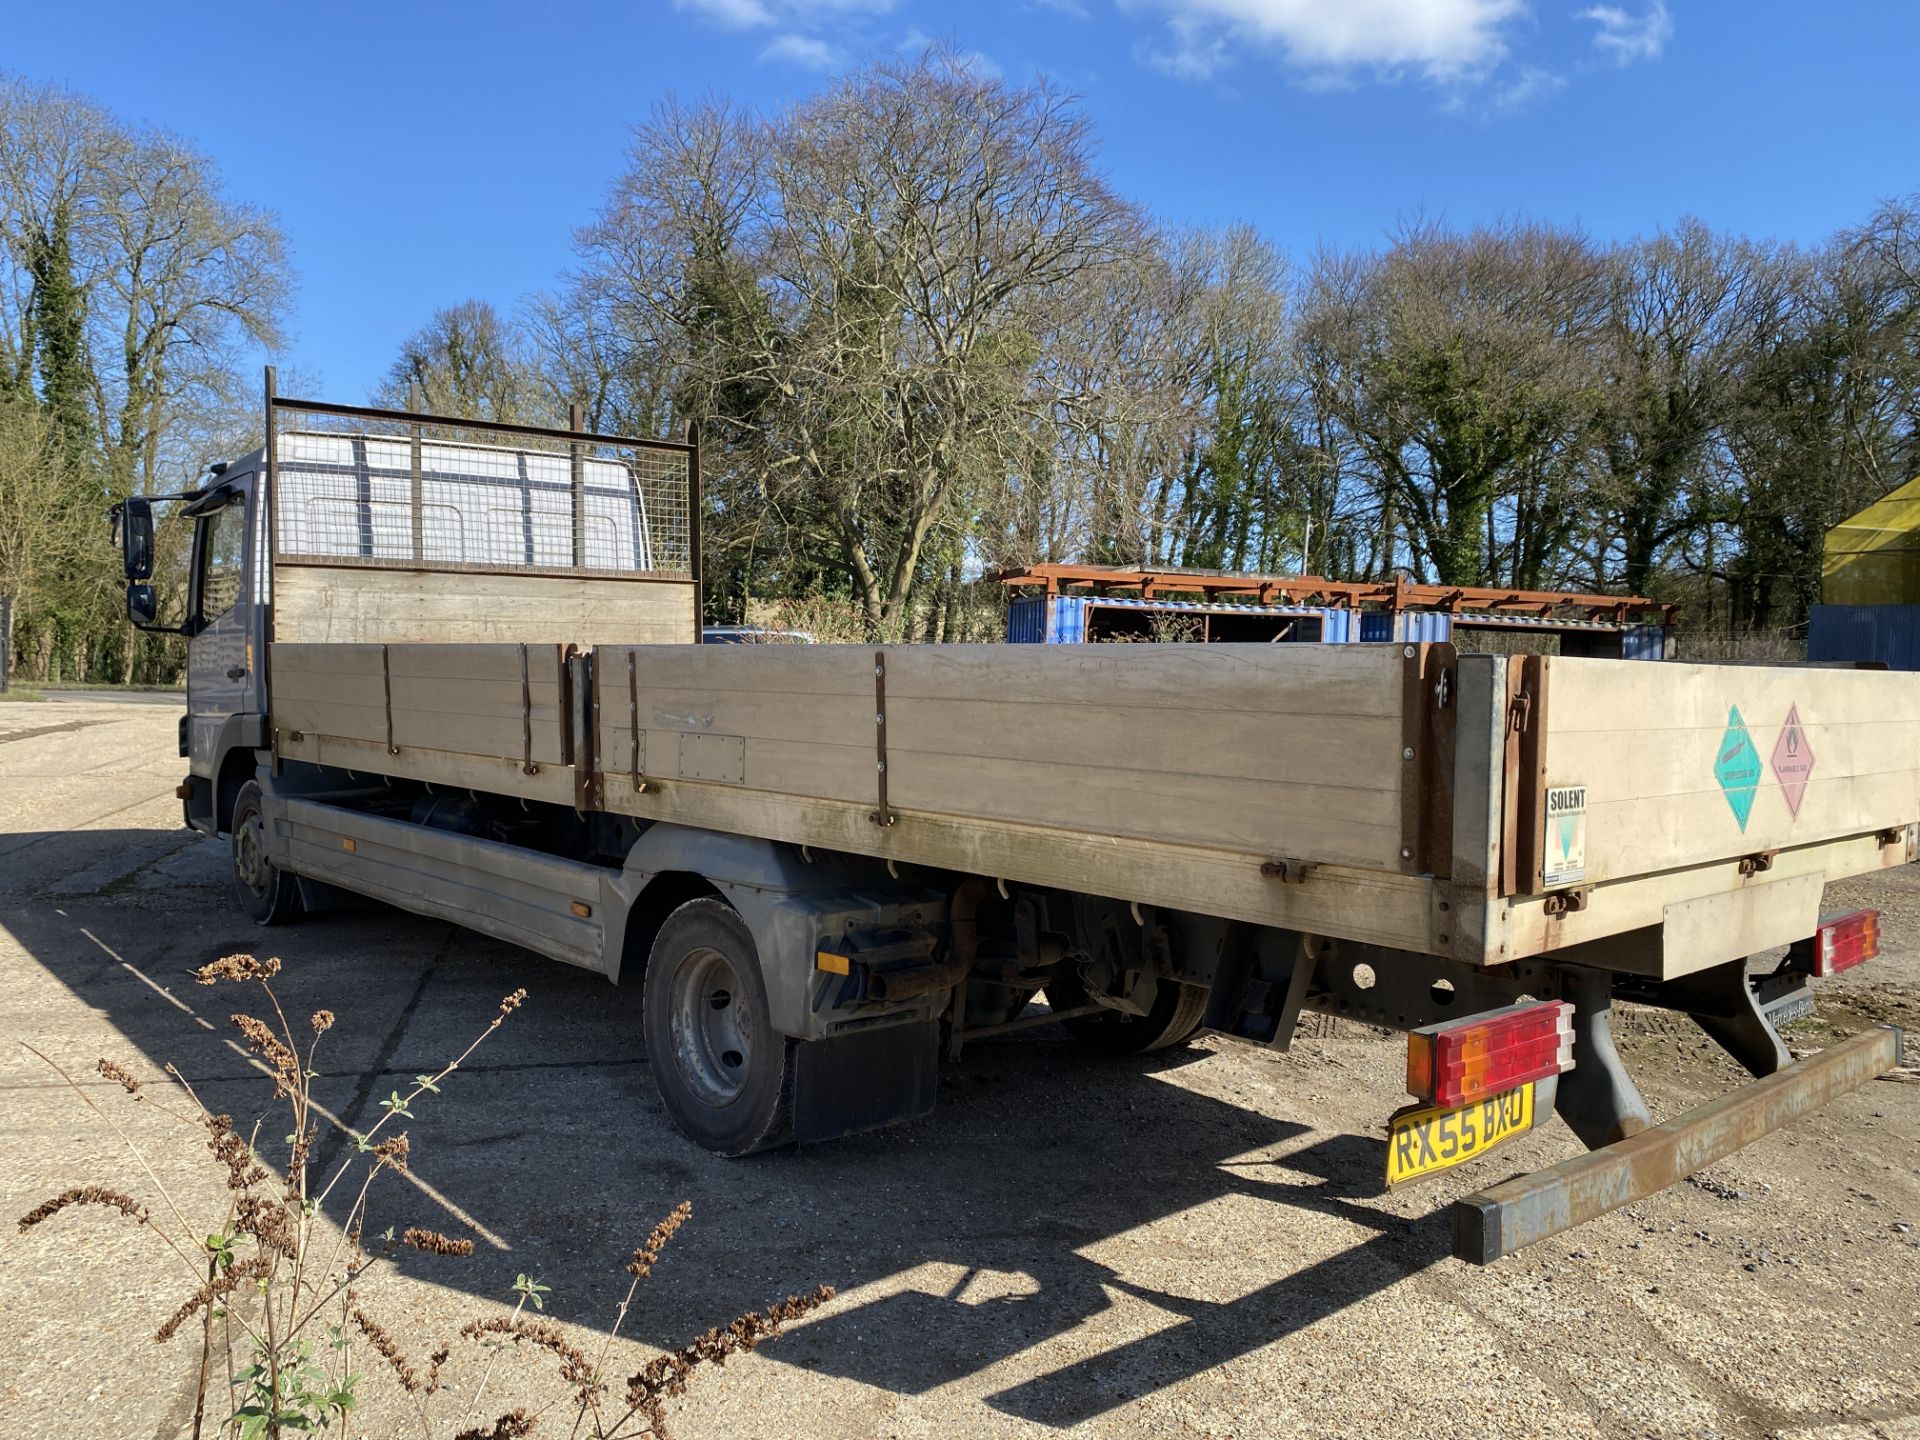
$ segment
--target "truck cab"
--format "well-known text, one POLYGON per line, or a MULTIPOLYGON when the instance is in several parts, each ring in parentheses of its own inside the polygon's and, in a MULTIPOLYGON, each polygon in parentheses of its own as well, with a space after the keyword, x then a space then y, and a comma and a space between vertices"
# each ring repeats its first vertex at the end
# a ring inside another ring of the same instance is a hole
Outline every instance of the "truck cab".
POLYGON ((181 789, 185 824, 202 833, 221 837, 230 833, 235 797, 256 769, 258 751, 265 747, 267 624, 264 525, 258 498, 262 451, 215 469, 205 486, 173 497, 134 497, 117 509, 127 575, 129 620, 140 630, 184 635, 187 649, 187 707, 181 721, 179 754, 188 761, 188 775, 181 789), (154 550, 154 504, 156 500, 179 500, 181 518, 191 524, 185 612, 179 624, 161 624, 151 575, 154 550))

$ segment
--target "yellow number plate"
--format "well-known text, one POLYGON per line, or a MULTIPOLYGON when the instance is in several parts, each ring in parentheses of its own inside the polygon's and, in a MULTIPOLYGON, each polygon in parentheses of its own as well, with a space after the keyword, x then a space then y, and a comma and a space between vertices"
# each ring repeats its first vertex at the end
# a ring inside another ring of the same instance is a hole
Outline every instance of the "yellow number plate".
POLYGON ((1403 1111, 1390 1118, 1387 1157, 1387 1183, 1391 1186, 1439 1172, 1476 1158, 1501 1142, 1530 1130, 1534 1120, 1534 1086, 1530 1083, 1516 1089, 1451 1111, 1425 1107, 1403 1111))

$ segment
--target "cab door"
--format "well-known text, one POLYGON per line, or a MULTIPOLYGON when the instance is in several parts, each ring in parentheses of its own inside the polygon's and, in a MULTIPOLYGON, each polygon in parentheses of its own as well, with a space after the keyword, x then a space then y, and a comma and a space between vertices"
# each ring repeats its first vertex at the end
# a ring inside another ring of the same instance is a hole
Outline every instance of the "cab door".
POLYGON ((218 775, 223 739, 230 717, 260 712, 251 643, 254 607, 247 601, 252 592, 247 541, 251 500, 248 486, 228 485, 191 507, 196 522, 190 595, 187 690, 189 773, 210 779, 218 775))

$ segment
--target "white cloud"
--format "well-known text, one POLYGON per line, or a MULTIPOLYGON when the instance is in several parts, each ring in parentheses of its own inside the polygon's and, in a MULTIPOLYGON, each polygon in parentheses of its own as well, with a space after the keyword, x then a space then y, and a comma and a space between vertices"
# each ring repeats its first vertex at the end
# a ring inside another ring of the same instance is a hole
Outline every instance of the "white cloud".
POLYGON ((1130 8, 1152 8, 1167 12, 1170 47, 1148 47, 1146 58, 1161 69, 1187 80, 1210 78, 1234 63, 1247 48, 1276 49, 1290 66, 1324 82, 1352 69, 1417 70, 1433 80, 1449 83, 1489 71, 1508 55, 1504 28, 1527 10, 1523 0, 1288 0, 1122 0, 1130 8))
POLYGON ((728 29, 766 28, 780 24, 806 30, 857 14, 883 14, 892 10, 897 0, 673 0, 676 10, 693 13, 728 29))
POLYGON ((774 32, 757 53, 758 60, 793 64, 820 71, 835 70, 846 62, 847 55, 869 47, 873 39, 868 19, 892 11, 898 0, 674 0, 674 7, 724 29, 736 31, 760 30, 774 32))
POLYGON ((1563 77, 1551 71, 1531 65, 1522 65, 1511 80, 1496 87, 1489 98, 1490 108, 1497 112, 1509 112, 1521 109, 1562 89, 1566 83, 1563 77))
POLYGON ((727 28, 742 29, 766 26, 774 23, 773 13, 759 0, 674 0, 675 9, 697 14, 727 28))
POLYGON ((1580 12, 1576 18, 1593 21, 1598 26, 1592 40, 1595 46, 1622 66, 1641 60, 1657 60, 1674 33, 1674 25, 1664 0, 1654 0, 1644 14, 1636 16, 1615 5, 1597 5, 1580 12))
POLYGON ((841 55, 833 46, 818 38, 794 33, 779 34, 759 52, 759 60, 792 63, 806 68, 824 71, 834 69, 841 61, 841 55))

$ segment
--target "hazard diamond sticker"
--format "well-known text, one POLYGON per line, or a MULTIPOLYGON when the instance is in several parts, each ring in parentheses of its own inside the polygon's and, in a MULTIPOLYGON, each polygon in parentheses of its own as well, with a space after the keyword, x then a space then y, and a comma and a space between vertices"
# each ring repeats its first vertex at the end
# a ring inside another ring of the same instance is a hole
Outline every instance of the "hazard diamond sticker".
POLYGON ((1808 779, 1814 767, 1815 757, 1794 703, 1790 708, 1771 757, 1771 767, 1780 784, 1781 791, 1792 815, 1797 818, 1808 779))
POLYGON ((1746 829, 1762 774, 1762 762, 1736 705, 1730 709, 1728 725, 1721 740, 1713 772, 1742 831, 1746 829))

